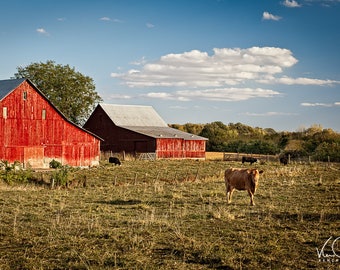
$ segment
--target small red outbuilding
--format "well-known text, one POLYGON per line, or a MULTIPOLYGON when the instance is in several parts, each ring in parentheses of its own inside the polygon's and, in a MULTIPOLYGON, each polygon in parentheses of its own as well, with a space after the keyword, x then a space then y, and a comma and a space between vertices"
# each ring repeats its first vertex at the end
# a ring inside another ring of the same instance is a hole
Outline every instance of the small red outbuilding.
POLYGON ((101 150, 105 152, 112 152, 117 153, 122 152, 136 154, 146 153, 151 154, 156 158, 184 158, 205 159, 205 151, 207 138, 188 133, 169 127, 151 106, 123 105, 103 104, 99 104, 86 122, 84 128, 96 134, 105 140, 101 144, 101 150))
POLYGON ((100 152, 100 138, 69 121, 45 96, 30 80, 26 79, 0 80, 0 160, 5 160, 11 163, 18 161, 25 167, 40 168, 48 168, 51 160, 56 160, 60 162, 64 165, 75 166, 95 166, 99 164, 100 152))

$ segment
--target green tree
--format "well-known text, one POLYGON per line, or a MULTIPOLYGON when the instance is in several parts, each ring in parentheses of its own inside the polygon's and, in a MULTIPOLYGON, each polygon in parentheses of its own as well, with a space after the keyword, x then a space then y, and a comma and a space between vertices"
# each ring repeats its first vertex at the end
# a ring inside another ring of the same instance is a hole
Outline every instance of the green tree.
POLYGON ((207 143, 207 150, 210 151, 223 151, 223 143, 226 142, 227 135, 227 131, 226 126, 221 122, 219 121, 208 124, 206 124, 199 135, 208 138, 209 140, 207 143))
POLYGON ((334 143, 321 142, 317 147, 315 151, 315 158, 318 160, 323 161, 327 161, 329 157, 332 162, 339 162, 340 160, 340 144, 338 143, 332 142, 334 143))
POLYGON ((81 125, 85 122, 97 104, 102 101, 102 99, 95 90, 95 86, 92 78, 85 76, 68 65, 63 65, 57 64, 53 61, 49 60, 45 63, 33 63, 24 67, 17 67, 17 72, 14 76, 17 78, 26 78, 31 80, 37 87, 68 119, 77 124, 81 125))

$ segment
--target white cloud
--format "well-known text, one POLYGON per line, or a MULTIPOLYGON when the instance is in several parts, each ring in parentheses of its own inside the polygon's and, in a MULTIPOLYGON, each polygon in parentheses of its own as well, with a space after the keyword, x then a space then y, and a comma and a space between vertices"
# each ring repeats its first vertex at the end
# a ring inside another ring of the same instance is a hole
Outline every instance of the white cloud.
POLYGON ((280 93, 272 90, 258 88, 254 89, 250 88, 219 88, 215 89, 193 90, 181 90, 169 93, 167 92, 152 92, 141 96, 145 97, 157 99, 169 100, 188 101, 198 99, 202 100, 219 101, 239 101, 246 100, 254 98, 269 98, 280 95, 280 93))
POLYGON ((105 21, 110 21, 112 20, 108 17, 102 17, 98 20, 105 21))
POLYGON ((298 1, 292 0, 285 0, 283 3, 284 6, 291 8, 301 7, 302 5, 297 2, 298 1))
POLYGON ((246 49, 215 48, 212 55, 198 50, 194 50, 187 52, 176 54, 169 54, 162 56, 159 60, 154 62, 138 61, 141 65, 141 69, 132 69, 125 73, 111 73, 111 77, 122 79, 125 84, 131 87, 153 87, 157 86, 164 87, 221 87, 238 85, 248 81, 265 80, 267 81, 276 74, 283 72, 283 69, 293 66, 297 61, 290 50, 273 47, 254 47, 246 49))
POLYGON ((331 103, 313 103, 303 102, 305 103, 301 103, 300 105, 306 107, 330 107, 337 106, 340 104, 336 104, 339 102, 331 103))
POLYGON ((281 17, 276 15, 274 15, 266 11, 264 12, 263 13, 262 19, 265 20, 272 20, 277 21, 281 19, 281 17))
POLYGON ((37 32, 42 35, 49 36, 49 33, 43 28, 37 28, 36 31, 37 32))
POLYGON ((264 79, 259 82, 266 83, 270 83, 268 84, 276 83, 288 85, 320 85, 318 86, 328 85, 339 84, 340 82, 340 81, 330 80, 325 80, 309 78, 300 77, 298 78, 293 78, 285 76, 284 76, 280 78, 269 78, 269 80, 264 79))
POLYGON ((186 101, 195 99, 221 101, 234 101, 245 100, 255 98, 269 98, 282 95, 278 92, 270 89, 256 87, 260 84, 273 85, 283 84, 284 85, 308 85, 329 86, 335 84, 340 84, 340 81, 316 79, 317 78, 302 78, 304 77, 293 78, 282 75, 284 70, 295 65, 298 61, 288 49, 273 47, 252 47, 247 49, 233 48, 214 48, 211 55, 204 51, 194 50, 182 53, 162 55, 157 61, 149 62, 144 58, 133 63, 136 67, 127 71, 112 72, 110 76, 121 81, 122 84, 131 88, 158 88, 158 91, 151 91, 147 94, 140 95, 139 97, 156 99, 186 101), (171 92, 163 90, 165 88, 175 88, 171 92))
POLYGON ((133 98, 133 96, 120 94, 112 94, 107 98, 110 100, 125 99, 129 99, 133 98))
POLYGON ((119 78, 123 76, 123 74, 119 73, 112 72, 110 75, 110 77, 115 78, 119 78))
POLYGON ((140 66, 146 64, 147 62, 145 57, 144 55, 141 59, 131 62, 132 65, 140 66))
POLYGON ((119 19, 112 19, 109 17, 104 16, 104 17, 99 18, 100 21, 105 21, 109 22, 122 23, 123 21, 119 19))
POLYGON ((153 28, 156 26, 154 24, 150 23, 146 23, 146 27, 149 28, 153 28))
POLYGON ((340 3, 340 0, 305 0, 305 2, 309 5, 318 4, 319 6, 319 4, 324 7, 331 7, 340 3))
POLYGON ((151 92, 144 95, 140 95, 143 97, 158 99, 166 100, 175 99, 174 95, 170 94, 171 93, 161 92, 151 92))
POLYGON ((247 113, 243 113, 243 115, 250 116, 260 117, 264 116, 262 117, 273 116, 293 116, 297 115, 297 113, 285 112, 271 112, 259 113, 255 113, 245 112, 247 113))

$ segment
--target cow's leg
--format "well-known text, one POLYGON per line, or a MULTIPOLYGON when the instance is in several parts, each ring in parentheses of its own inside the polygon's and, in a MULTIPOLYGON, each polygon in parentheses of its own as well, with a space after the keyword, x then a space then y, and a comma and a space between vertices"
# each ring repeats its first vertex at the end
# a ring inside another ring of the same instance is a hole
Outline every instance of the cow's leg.
POLYGON ((248 189, 248 193, 250 197, 250 205, 252 206, 256 205, 254 204, 253 193, 249 190, 248 189))
POLYGON ((233 191, 234 191, 234 188, 230 186, 228 186, 227 191, 227 200, 228 204, 231 203, 233 191))
POLYGON ((229 188, 229 184, 226 182, 225 181, 226 187, 226 195, 227 203, 229 203, 229 192, 230 192, 229 188))
POLYGON ((226 193, 227 203, 230 203, 231 202, 231 198, 232 188, 227 181, 225 182, 226 186, 226 193))

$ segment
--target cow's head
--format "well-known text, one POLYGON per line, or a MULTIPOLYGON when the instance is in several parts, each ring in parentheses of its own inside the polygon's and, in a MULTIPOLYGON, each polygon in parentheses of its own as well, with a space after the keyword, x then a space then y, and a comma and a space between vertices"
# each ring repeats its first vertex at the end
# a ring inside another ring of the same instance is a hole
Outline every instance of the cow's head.
POLYGON ((251 181, 251 188, 252 186, 251 190, 253 194, 255 192, 258 185, 258 183, 260 175, 261 174, 264 172, 263 170, 251 169, 249 173, 249 177, 251 181))

